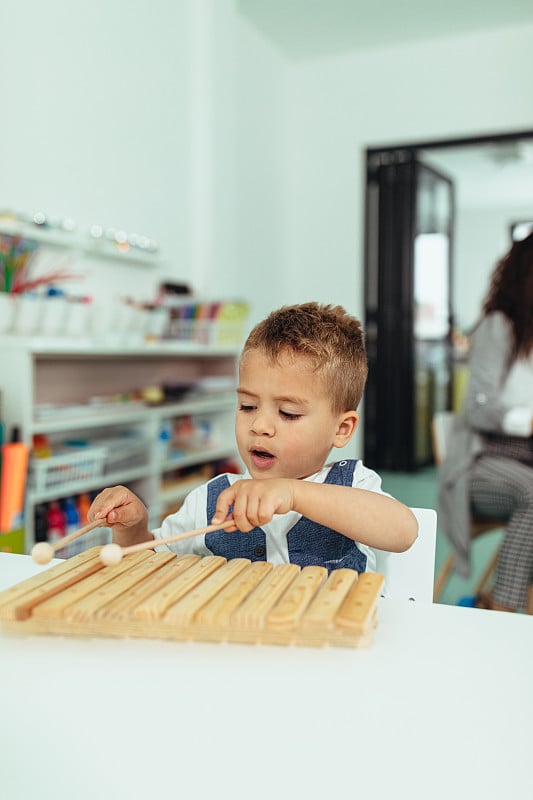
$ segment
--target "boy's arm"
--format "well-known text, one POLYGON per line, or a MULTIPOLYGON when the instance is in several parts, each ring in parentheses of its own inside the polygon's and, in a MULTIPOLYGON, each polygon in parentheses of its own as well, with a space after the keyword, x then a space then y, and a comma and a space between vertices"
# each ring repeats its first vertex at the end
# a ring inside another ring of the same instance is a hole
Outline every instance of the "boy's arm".
POLYGON ((215 517, 211 521, 217 524, 225 519, 231 506, 233 517, 239 530, 245 532, 269 522, 275 514, 282 514, 295 511, 360 543, 378 549, 401 552, 409 548, 418 536, 418 523, 412 511, 405 505, 387 495, 366 489, 318 483, 302 480, 280 478, 259 480, 239 480, 219 495, 215 517))
POLYGON ((358 542, 373 548, 395 552, 406 551, 418 537, 418 523, 412 511, 404 504, 387 495, 370 490, 343 486, 296 481, 293 510, 358 542))

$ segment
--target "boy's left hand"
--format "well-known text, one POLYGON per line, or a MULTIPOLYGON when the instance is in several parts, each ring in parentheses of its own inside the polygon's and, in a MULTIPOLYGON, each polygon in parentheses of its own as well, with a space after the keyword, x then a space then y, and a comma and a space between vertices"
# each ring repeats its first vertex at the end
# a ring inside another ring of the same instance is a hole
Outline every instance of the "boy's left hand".
POLYGON ((283 514, 292 510, 294 501, 293 480, 280 478, 271 479, 241 479, 225 490, 219 496, 215 514, 210 522, 217 525, 225 520, 233 506, 232 515, 235 522, 235 528, 225 529, 230 531, 238 529, 243 532, 248 532, 255 527, 263 525, 269 522, 275 514, 283 514))

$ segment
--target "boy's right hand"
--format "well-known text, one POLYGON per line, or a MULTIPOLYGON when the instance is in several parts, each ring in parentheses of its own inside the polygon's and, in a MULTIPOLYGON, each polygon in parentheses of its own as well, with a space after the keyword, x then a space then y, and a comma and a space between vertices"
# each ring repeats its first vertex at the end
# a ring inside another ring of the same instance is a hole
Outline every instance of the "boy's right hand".
POLYGON ((114 532, 127 531, 134 533, 148 533, 148 512, 145 506, 137 496, 124 486, 116 486, 102 490, 94 499, 87 513, 87 517, 90 522, 99 519, 105 519, 107 524, 114 529, 114 532))

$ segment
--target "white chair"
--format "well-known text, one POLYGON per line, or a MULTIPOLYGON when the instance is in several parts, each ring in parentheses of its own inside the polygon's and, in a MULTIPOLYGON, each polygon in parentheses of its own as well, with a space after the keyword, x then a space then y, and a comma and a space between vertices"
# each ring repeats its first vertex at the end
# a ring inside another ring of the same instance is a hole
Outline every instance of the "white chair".
POLYGON ((385 595, 395 600, 411 600, 429 603, 433 602, 437 517, 436 511, 432 509, 411 508, 417 519, 419 527, 418 536, 414 543, 407 551, 400 553, 391 553, 377 550, 377 564, 376 571, 385 576, 385 595))

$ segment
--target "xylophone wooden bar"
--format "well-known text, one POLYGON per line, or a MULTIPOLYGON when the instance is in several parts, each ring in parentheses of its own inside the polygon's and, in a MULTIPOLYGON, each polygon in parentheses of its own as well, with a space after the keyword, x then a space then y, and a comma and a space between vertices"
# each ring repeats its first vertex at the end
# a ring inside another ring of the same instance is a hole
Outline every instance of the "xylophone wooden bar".
POLYGON ((147 551, 131 553, 115 566, 104 566, 99 557, 100 548, 95 547, 0 593, 0 623, 9 632, 87 636, 135 637, 202 641, 300 645, 305 646, 363 646, 369 644, 376 621, 377 604, 384 581, 383 575, 366 573, 359 575, 354 570, 340 569, 329 574, 323 567, 310 566, 302 568, 293 564, 276 565, 239 558, 230 560, 217 556, 174 555, 170 553, 147 551))
POLYGON ((155 595, 160 590, 164 588, 171 578, 181 573, 200 560, 200 556, 190 554, 178 559, 171 553, 155 553, 152 558, 156 564, 160 561, 161 565, 155 572, 142 581, 137 582, 127 591, 117 596, 115 600, 111 602, 97 613, 99 618, 118 619, 127 620, 134 610, 137 614, 139 619, 143 618, 143 601, 155 595))
POLYGON ((33 615, 35 619, 52 619, 62 616, 66 621, 78 622, 91 619, 101 607, 105 605, 146 574, 150 574, 151 570, 145 559, 136 555, 126 564, 121 563, 114 568, 106 567, 91 575, 84 580, 69 587, 67 591, 56 594, 34 608, 33 615), (139 576, 139 566, 142 570, 139 576))
POLYGON ((4 615, 14 614, 13 618, 21 620, 28 618, 37 604, 45 600, 86 578, 99 570, 103 567, 94 548, 67 560, 64 564, 59 564, 42 573, 35 576, 0 593, 0 620, 4 615))

